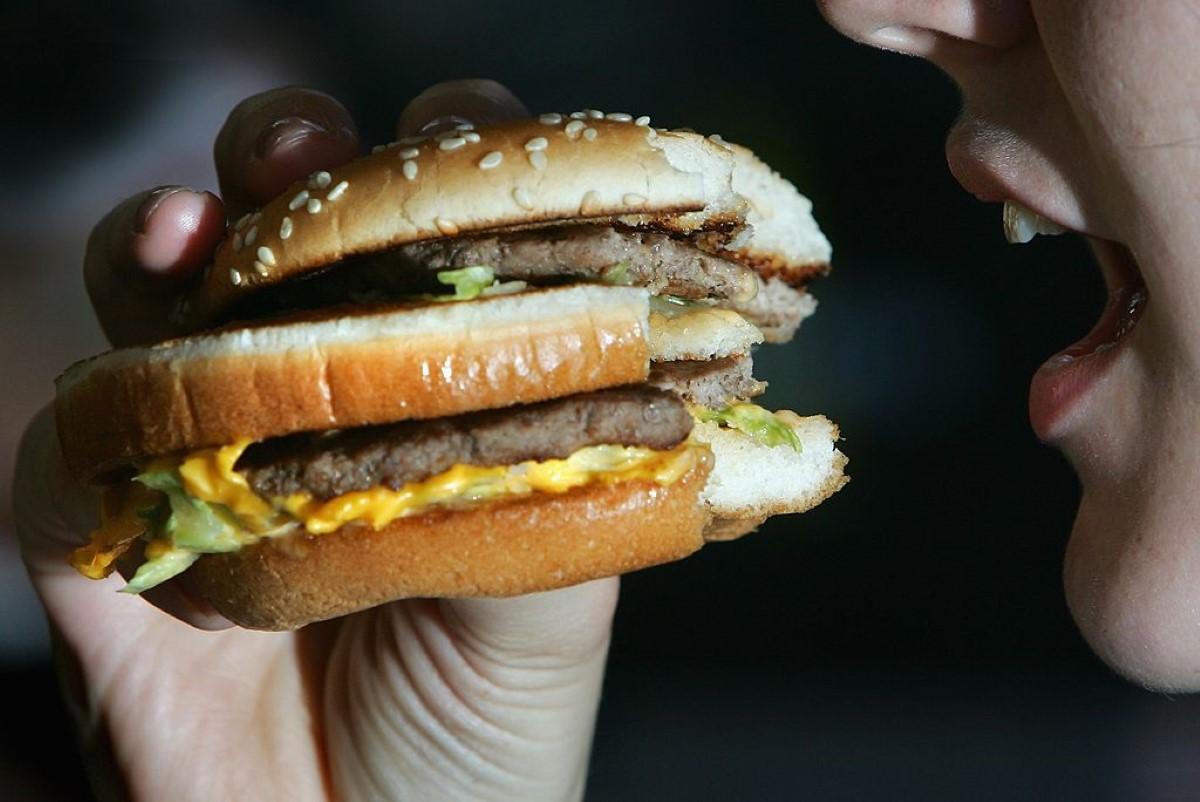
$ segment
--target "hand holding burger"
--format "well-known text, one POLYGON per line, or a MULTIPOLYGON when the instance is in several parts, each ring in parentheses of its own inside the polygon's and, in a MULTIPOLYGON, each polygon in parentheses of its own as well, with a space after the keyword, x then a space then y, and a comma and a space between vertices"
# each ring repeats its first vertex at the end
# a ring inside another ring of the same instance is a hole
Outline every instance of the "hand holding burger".
MULTIPOLYGON (((124 788, 132 798, 209 799, 217 798, 378 799, 381 788, 404 798, 468 798, 470 788, 487 787, 499 798, 556 799, 581 794, 617 583, 611 578, 524 598, 399 602, 298 632, 260 633, 234 628, 180 584, 168 582, 142 594, 154 606, 115 591, 125 583, 116 575, 97 583, 82 580, 66 561, 96 524, 97 493, 71 479, 62 461, 51 414, 43 413, 32 423, 21 445, 14 498, 23 554, 52 624, 65 692, 79 725, 92 776, 103 797, 124 788)), ((273 198, 294 181, 348 161, 359 153, 353 122, 339 103, 319 93, 287 88, 251 98, 236 107, 217 140, 216 155, 223 199, 179 188, 145 193, 119 206, 97 226, 89 244, 86 272, 98 317, 117 347, 155 342, 180 333, 167 317, 176 289, 208 261, 230 220, 273 198)), ((527 115, 509 92, 491 82, 460 82, 432 87, 404 110, 398 136, 417 135, 428 122, 454 115, 483 124, 527 115)))

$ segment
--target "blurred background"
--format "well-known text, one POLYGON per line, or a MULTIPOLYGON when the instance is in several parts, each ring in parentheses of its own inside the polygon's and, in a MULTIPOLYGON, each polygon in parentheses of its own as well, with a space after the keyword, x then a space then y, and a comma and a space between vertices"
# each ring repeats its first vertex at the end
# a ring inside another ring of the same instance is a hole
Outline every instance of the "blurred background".
MULTIPOLYGON (((1077 485, 1062 458, 1033 440, 1024 411, 1028 379, 1041 360, 1088 330, 1104 301, 1099 273, 1078 241, 1044 239, 1015 250, 1002 239, 999 208, 980 205, 956 186, 945 168, 941 141, 959 103, 951 82, 924 63, 855 46, 826 28, 810 4, 494 2, 85 3, 4 3, 0 55, 5 113, 0 139, 10 189, 0 195, 0 376, 0 485, 11 483, 12 457, 24 421, 52 396, 52 380, 64 365, 104 348, 79 277, 89 227, 123 196, 168 181, 215 190, 210 144, 231 105, 248 94, 289 82, 314 86, 340 97, 357 117, 366 143, 388 140, 396 112, 425 85, 448 78, 492 76, 513 88, 535 112, 590 107, 652 115, 656 125, 687 126, 751 146, 814 200, 816 215, 835 246, 835 270, 812 287, 822 306, 792 345, 765 349, 756 358, 759 376, 771 380, 768 404, 828 414, 841 424, 853 482, 816 512, 769 522, 757 536, 625 579, 587 794, 590 800, 930 800, 1169 800, 1200 796, 1200 700, 1149 694, 1114 678, 1087 650, 1070 622, 1060 588, 1060 562, 1076 503, 1077 485)), ((11 506, 5 491, 0 517, 0 799, 87 799, 86 786, 50 668, 46 631, 13 545, 11 506)))

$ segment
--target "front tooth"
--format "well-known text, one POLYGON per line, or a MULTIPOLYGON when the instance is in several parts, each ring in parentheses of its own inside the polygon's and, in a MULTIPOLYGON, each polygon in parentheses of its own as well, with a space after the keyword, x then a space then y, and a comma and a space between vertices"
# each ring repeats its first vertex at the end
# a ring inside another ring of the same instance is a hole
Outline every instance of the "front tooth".
POLYGON ((1029 243, 1037 234, 1048 235, 1056 235, 1064 233, 1065 229, 1030 210, 1012 201, 1006 201, 1003 206, 1003 225, 1006 238, 1009 243, 1020 244, 1029 243))

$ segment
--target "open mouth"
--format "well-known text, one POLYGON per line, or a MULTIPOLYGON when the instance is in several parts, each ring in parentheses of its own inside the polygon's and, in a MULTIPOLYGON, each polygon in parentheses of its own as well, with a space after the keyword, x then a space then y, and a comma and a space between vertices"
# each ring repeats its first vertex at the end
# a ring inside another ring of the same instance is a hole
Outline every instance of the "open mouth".
MULTIPOLYGON (((1042 440, 1053 441, 1060 430, 1062 422, 1079 401, 1103 376, 1142 314, 1148 298, 1145 282, 1134 257, 1125 244, 1088 236, 1106 283, 1108 299, 1098 321, 1085 336, 1052 356, 1038 369, 1031 383, 1029 405, 1030 420, 1036 433, 1042 440)), ((1066 233, 1066 229, 1012 202, 1006 202, 1004 214, 1005 233, 1011 243, 1025 243, 1037 235, 1066 233)))

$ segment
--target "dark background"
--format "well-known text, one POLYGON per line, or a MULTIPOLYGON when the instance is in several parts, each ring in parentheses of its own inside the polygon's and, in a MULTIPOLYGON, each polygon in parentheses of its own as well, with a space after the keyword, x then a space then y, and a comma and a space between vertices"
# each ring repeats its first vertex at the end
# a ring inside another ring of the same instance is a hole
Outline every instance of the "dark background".
MULTIPOLYGON (((835 247, 835 271, 812 287, 822 306, 792 345, 764 349, 755 357, 772 405, 828 414, 841 424, 853 482, 816 512, 769 522, 755 537, 710 547, 689 560, 625 578, 587 796, 592 800, 961 799, 1167 800, 1200 794, 1200 711, 1196 700, 1153 695, 1122 683, 1092 657, 1069 622, 1058 573, 1078 494, 1066 462, 1032 438, 1025 414, 1027 380, 1041 360, 1087 331, 1103 303, 1103 286, 1080 241, 1043 239, 1015 251, 1002 240, 999 207, 977 204, 949 178, 940 143, 959 106, 953 84, 926 63, 855 46, 826 27, 809 4, 608 3, 208 3, 184 12, 179 4, 7 4, 3 47, 6 173, 0 264, 11 293, 0 302, 0 337, 23 343, 0 352, 9 388, 0 405, 0 466, 6 462, 22 420, 50 396, 49 381, 63 364, 101 348, 76 276, 86 230, 114 202, 145 185, 185 180, 213 189, 207 149, 229 105, 242 95, 281 83, 306 83, 338 95, 355 112, 366 142, 386 141, 397 110, 422 87, 445 78, 490 76, 510 85, 535 112, 592 107, 653 115, 655 125, 685 125, 751 146, 814 200, 817 217, 835 247)), ((7 545, 1 671, 0 798, 75 798, 85 793, 37 621, 7 545)))

